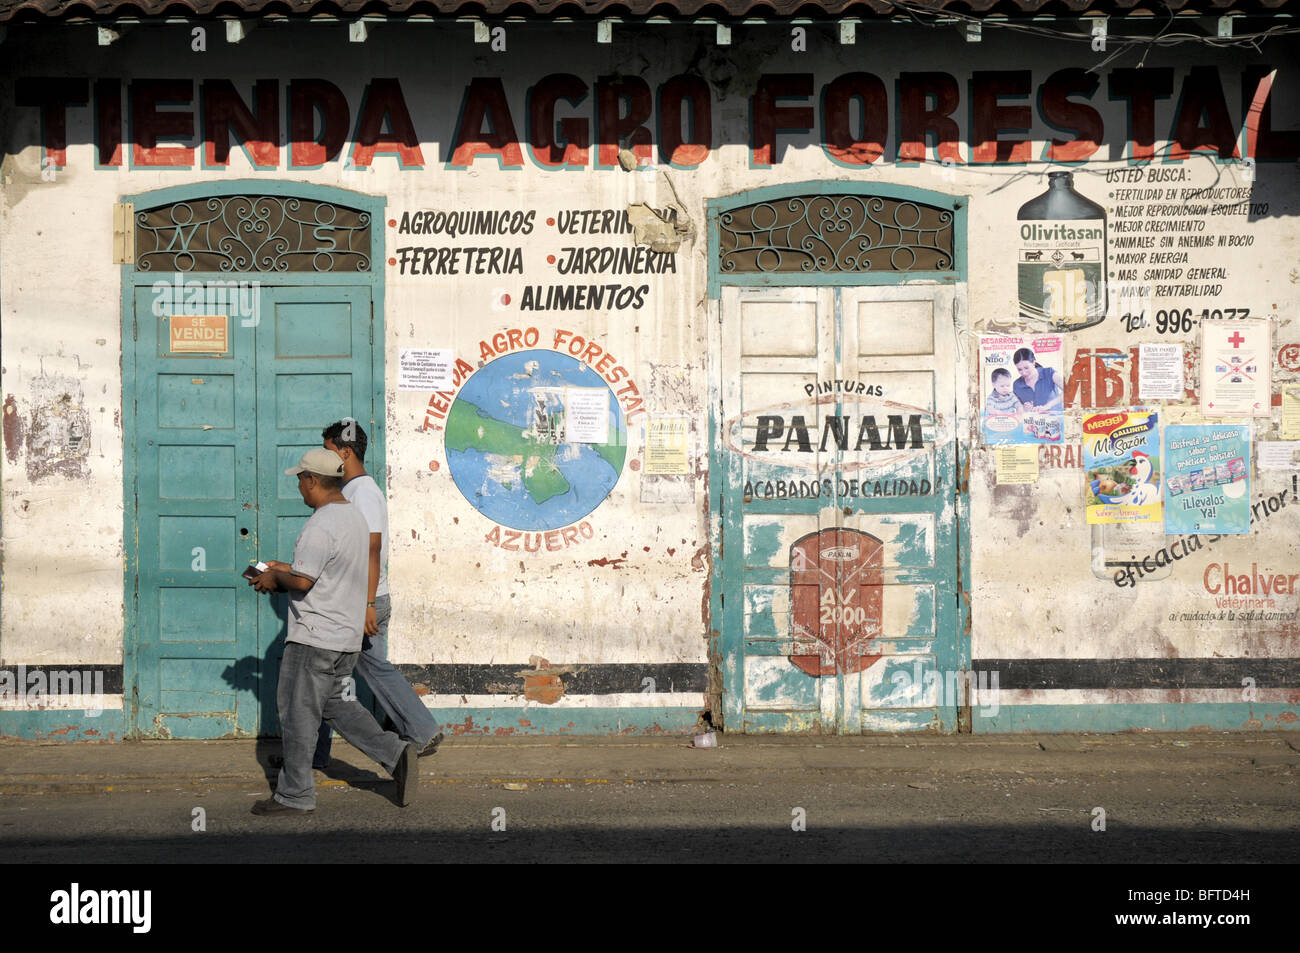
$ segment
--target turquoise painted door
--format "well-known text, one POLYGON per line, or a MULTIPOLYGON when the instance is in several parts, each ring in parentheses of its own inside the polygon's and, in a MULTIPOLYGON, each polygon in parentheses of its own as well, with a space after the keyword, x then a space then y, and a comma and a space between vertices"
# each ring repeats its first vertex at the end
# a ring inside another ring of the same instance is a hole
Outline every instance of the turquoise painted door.
MULTIPOLYGON (((383 409, 372 406, 372 322, 371 293, 368 287, 331 286, 314 288, 274 287, 263 291, 263 321, 271 324, 260 333, 257 350, 258 470, 259 557, 291 562, 295 538, 310 515, 297 488, 297 478, 284 475, 284 470, 297 464, 305 450, 321 446, 321 431, 327 424, 351 416, 375 439, 366 456, 381 481, 383 472, 373 462, 383 460, 383 443, 374 418, 383 409)), ((286 596, 278 595, 258 600, 259 651, 265 662, 259 682, 263 735, 278 734, 276 687, 286 624, 286 596)))
POLYGON ((241 327, 241 314, 175 320, 171 307, 154 310, 159 295, 148 286, 134 289, 137 375, 134 413, 138 555, 135 593, 138 623, 134 638, 138 678, 134 687, 136 730, 143 737, 213 737, 255 733, 258 723, 256 696, 243 688, 254 684, 258 673, 255 595, 238 575, 257 552, 255 334, 241 327), (190 351, 201 322, 210 333, 224 332, 210 352, 190 351))
MULTIPOLYGON (((149 286, 134 289, 135 365, 134 439, 137 527, 136 630, 134 634, 135 724, 139 736, 204 738, 276 733, 275 689, 284 625, 284 597, 259 597, 239 575, 255 558, 291 559, 294 539, 309 513, 284 469, 295 464, 305 449, 319 445, 323 426, 350 415, 374 432, 371 287, 260 285, 249 275, 257 289, 240 302, 245 312, 206 316, 155 314, 156 293, 149 286)), ((382 443, 370 454, 382 460, 382 443)))
POLYGON ((722 288, 720 308, 722 431, 716 444, 721 473, 724 682, 725 719, 729 730, 843 733, 955 728, 958 700, 955 685, 964 658, 958 611, 955 411, 957 366, 952 286, 913 284, 902 287, 722 288))

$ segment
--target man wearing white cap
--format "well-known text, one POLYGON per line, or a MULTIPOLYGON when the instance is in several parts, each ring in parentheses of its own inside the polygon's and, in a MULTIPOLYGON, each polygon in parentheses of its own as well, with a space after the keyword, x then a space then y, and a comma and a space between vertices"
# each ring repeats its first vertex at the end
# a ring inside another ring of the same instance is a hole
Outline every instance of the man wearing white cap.
POLYGON ((418 775, 415 746, 402 742, 396 733, 383 731, 368 711, 356 701, 350 677, 362 645, 369 571, 369 528, 364 518, 342 495, 343 460, 329 449, 313 449, 304 454, 299 465, 284 472, 297 476, 300 495, 314 511, 296 540, 292 565, 270 561, 266 570, 250 581, 259 592, 288 592, 288 628, 277 690, 277 706, 281 724, 284 761, 273 797, 255 803, 253 814, 305 814, 315 807, 311 759, 322 719, 332 725, 351 744, 390 771, 397 782, 397 801, 405 807, 413 794, 418 775))

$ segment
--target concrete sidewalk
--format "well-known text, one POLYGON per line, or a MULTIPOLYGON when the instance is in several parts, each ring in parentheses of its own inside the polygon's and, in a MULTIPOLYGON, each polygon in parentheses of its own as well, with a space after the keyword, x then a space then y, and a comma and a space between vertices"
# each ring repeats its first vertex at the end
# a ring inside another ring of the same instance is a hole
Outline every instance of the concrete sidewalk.
MULTIPOLYGON (((1300 736, 1293 732, 1251 733, 1199 733, 1179 734, 949 736, 913 735, 838 737, 718 736, 718 749, 694 749, 688 737, 644 739, 597 737, 505 738, 466 736, 448 738, 436 755, 420 760, 421 784, 491 783, 528 785, 759 780, 774 773, 846 778, 883 771, 922 769, 941 775, 1020 774, 1037 768, 1068 772, 1213 771, 1217 768, 1258 768, 1293 773, 1300 765, 1300 736)), ((223 741, 161 741, 96 744, 7 743, 0 745, 0 794, 95 793, 186 788, 210 790, 264 786, 276 775, 269 762, 281 750, 277 739, 223 741)), ((319 784, 361 786, 388 782, 387 773, 337 738, 331 768, 316 775, 319 784)))

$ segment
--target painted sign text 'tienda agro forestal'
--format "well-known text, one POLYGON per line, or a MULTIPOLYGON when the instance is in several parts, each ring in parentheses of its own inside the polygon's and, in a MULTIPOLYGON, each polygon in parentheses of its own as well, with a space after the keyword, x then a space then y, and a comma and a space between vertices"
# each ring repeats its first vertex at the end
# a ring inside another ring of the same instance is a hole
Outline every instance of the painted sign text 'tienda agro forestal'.
MULTIPOLYGON (((231 79, 22 78, 15 84, 15 105, 39 110, 45 160, 65 168, 71 123, 93 129, 96 167, 160 167, 227 166, 234 142, 260 171, 316 168, 343 155, 353 167, 368 168, 378 156, 394 157, 402 169, 420 169, 429 161, 422 143, 445 142, 443 160, 449 169, 464 169, 486 159, 501 168, 615 169, 624 143, 640 161, 697 167, 717 148, 713 91, 702 77, 683 73, 655 84, 636 76, 585 78, 561 72, 541 77, 523 90, 499 76, 475 76, 464 86, 454 121, 412 107, 399 79, 375 77, 346 91, 326 78, 259 79, 242 89, 231 79)), ((1270 100, 1275 69, 1251 64, 1233 76, 1208 65, 1177 72, 1171 68, 1062 69, 1040 78, 1027 69, 975 71, 964 77, 941 71, 902 72, 892 76, 850 71, 819 82, 812 73, 760 74, 748 92, 749 162, 755 168, 769 167, 781 157, 777 144, 815 135, 829 158, 842 165, 868 165, 886 156, 901 162, 922 162, 932 153, 943 163, 1023 163, 1037 158, 1075 163, 1096 156, 1108 136, 1102 109, 1123 108, 1123 138, 1110 135, 1131 161, 1152 160, 1163 135, 1170 139, 1165 162, 1206 151, 1223 159, 1292 160, 1300 157, 1300 130, 1274 130, 1270 100), (1037 157, 1029 131, 1037 120, 1056 132, 1037 157)))

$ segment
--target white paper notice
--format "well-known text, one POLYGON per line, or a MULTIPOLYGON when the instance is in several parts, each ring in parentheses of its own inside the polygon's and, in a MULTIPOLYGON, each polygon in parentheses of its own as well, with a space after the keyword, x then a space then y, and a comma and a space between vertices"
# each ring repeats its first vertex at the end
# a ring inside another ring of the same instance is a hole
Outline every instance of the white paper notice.
POLYGON ((1030 445, 1000 445, 995 447, 996 481, 998 485, 1032 484, 1039 480, 1038 446, 1030 445))
POLYGON ((1284 440, 1293 440, 1300 439, 1300 388, 1294 387, 1283 387, 1282 392, 1280 437, 1284 440))
POLYGON ((1271 413, 1270 378, 1273 357, 1270 348, 1270 325, 1266 319, 1239 319, 1224 321, 1202 321, 1200 402, 1202 415, 1214 417, 1267 416, 1271 413))
POLYGON ((680 475, 689 473, 689 459, 688 440, 689 424, 687 418, 679 416, 654 416, 647 421, 645 459, 642 472, 647 476, 658 475, 680 475))
POLYGON ((565 442, 608 444, 610 411, 609 405, 610 393, 607 388, 581 388, 567 387, 565 391, 565 442))
POLYGON ((1261 470, 1287 470, 1300 469, 1300 441, 1275 441, 1269 442, 1261 441, 1257 443, 1258 453, 1258 465, 1261 470))
POLYGON ((450 349, 399 349, 399 380, 398 389, 405 391, 447 391, 453 388, 454 351, 450 349))
POLYGON ((1144 343, 1140 345, 1139 382, 1139 400, 1181 400, 1184 394, 1182 343, 1144 343))

